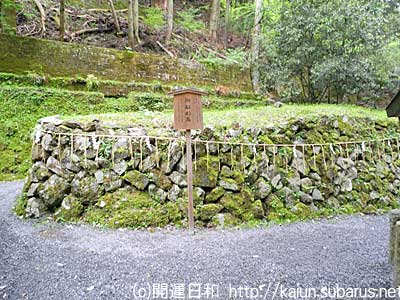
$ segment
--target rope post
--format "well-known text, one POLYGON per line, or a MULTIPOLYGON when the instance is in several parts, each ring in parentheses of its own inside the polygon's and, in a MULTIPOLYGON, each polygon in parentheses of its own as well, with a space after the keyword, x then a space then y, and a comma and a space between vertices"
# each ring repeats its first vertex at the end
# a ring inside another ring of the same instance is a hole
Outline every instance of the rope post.
POLYGON ((188 213, 189 227, 189 231, 192 232, 194 231, 194 214, 193 193, 193 165, 192 161, 191 136, 191 130, 187 128, 186 133, 186 151, 187 173, 187 179, 188 201, 188 213))

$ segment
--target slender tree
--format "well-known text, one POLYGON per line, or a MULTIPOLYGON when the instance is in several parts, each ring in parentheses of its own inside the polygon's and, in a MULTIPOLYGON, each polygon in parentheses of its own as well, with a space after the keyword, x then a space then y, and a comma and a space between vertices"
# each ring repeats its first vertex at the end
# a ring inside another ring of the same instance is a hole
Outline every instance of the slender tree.
POLYGON ((133 3, 133 19, 134 35, 138 44, 140 44, 141 43, 139 35, 139 4, 138 0, 134 0, 133 3))
POLYGON ((113 16, 114 22, 117 32, 118 35, 119 33, 120 35, 121 31, 119 20, 116 12, 115 9, 114 5, 113 0, 109 0, 109 3, 111 11, 113 16))
POLYGON ((138 7, 138 0, 129 0, 128 13, 128 41, 129 47, 133 49, 137 43, 140 43, 139 34, 139 28, 138 7))
POLYGON ((173 18, 174 8, 174 4, 173 0, 168 0, 167 18, 167 34, 166 39, 168 42, 171 38, 173 30, 173 18))
POLYGON ((260 42, 261 24, 263 12, 263 0, 255 0, 255 9, 254 30, 252 42, 252 74, 253 88, 255 93, 258 94, 260 93, 260 71, 257 62, 260 52, 260 42))
POLYGON ((228 40, 228 36, 230 25, 230 16, 231 6, 231 2, 230 0, 226 0, 225 18, 225 24, 224 41, 224 46, 225 50, 227 48, 228 40))
POLYGON ((65 31, 65 0, 60 0, 60 7, 59 16, 60 22, 59 27, 60 25, 59 33, 59 37, 60 41, 64 41, 65 31))
POLYGON ((135 45, 134 33, 133 18, 133 1, 135 0, 129 0, 128 11, 128 43, 129 47, 133 49, 135 45))
POLYGON ((216 40, 217 40, 218 23, 220 11, 220 0, 212 0, 212 4, 210 17, 209 32, 211 39, 216 40))

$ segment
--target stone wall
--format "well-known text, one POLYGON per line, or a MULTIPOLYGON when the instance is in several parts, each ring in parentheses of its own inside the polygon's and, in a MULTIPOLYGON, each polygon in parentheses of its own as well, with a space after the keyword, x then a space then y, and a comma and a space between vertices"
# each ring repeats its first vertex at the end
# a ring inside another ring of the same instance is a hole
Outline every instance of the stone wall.
POLYGON ((248 70, 242 70, 238 67, 234 66, 211 68, 192 62, 180 59, 172 59, 168 57, 148 54, 87 46, 76 44, 7 35, 0 35, 0 72, 19 74, 34 73, 47 75, 51 77, 85 77, 92 75, 101 80, 113 80, 125 82, 156 82, 186 86, 213 87, 220 85, 244 91, 251 91, 251 82, 248 70))
MULTIPOLYGON (((199 141, 193 148, 195 164, 194 181, 196 218, 198 225, 235 225, 263 220, 278 221, 291 220, 342 213, 362 212, 369 213, 398 206, 400 179, 400 167, 399 152, 387 142, 374 145, 369 143, 339 148, 335 145, 324 147, 256 147, 209 143, 207 147, 199 141)), ((136 137, 147 135, 146 129, 138 127, 125 127, 103 124, 98 121, 83 123, 48 118, 40 121, 36 129, 32 151, 33 163, 24 190, 27 201, 26 216, 36 217, 51 211, 58 220, 82 220, 104 223, 113 227, 125 226, 132 227, 163 226, 170 224, 184 224, 186 219, 186 183, 184 153, 184 144, 178 140, 159 140, 136 137), (84 136, 95 134, 95 138, 84 136), (71 132, 73 143, 71 147, 71 132)), ((359 140, 365 134, 378 136, 397 129, 397 123, 373 121, 367 118, 322 117, 308 120, 296 119, 279 125, 254 128, 244 128, 237 124, 230 128, 207 128, 194 138, 211 141, 245 141, 257 144, 261 143, 316 142, 318 138, 345 140, 359 140)))

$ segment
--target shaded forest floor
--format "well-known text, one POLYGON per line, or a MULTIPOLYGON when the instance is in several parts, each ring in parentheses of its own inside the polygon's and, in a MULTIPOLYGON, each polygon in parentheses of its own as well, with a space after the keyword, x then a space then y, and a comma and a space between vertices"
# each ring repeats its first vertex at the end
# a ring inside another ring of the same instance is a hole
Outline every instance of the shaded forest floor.
MULTIPOLYGON (((174 33, 170 41, 166 41, 166 23, 164 13, 161 9, 145 6, 140 6, 140 23, 139 21, 141 43, 131 50, 147 53, 152 53, 181 58, 198 60, 214 58, 233 63, 240 63, 236 59, 231 59, 224 54, 224 29, 220 28, 218 41, 213 41, 208 37, 207 26, 209 15, 209 2, 202 0, 196 0, 185 4, 181 1, 175 1, 174 26, 174 33)), ((74 1, 67 1, 66 10, 66 33, 64 41, 91 45, 101 47, 120 49, 128 49, 128 33, 127 10, 125 5, 116 1, 116 9, 122 32, 117 33, 115 23, 111 11, 107 5, 88 2, 80 5, 74 1)), ((45 13, 45 31, 41 25, 41 19, 39 11, 33 1, 20 0, 17 16, 17 31, 19 35, 31 36, 41 38, 59 40, 59 26, 60 22, 58 1, 50 0, 41 0, 45 13)), ((237 34, 229 33, 225 49, 239 49, 244 52, 249 46, 249 37, 237 34)))

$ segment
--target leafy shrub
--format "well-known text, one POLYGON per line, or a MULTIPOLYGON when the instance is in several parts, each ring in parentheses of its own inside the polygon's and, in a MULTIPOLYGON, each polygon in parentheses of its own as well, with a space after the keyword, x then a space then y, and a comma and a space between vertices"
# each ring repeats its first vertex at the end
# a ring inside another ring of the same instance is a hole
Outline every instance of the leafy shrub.
POLYGON ((176 21, 176 24, 180 26, 184 29, 191 32, 204 30, 205 28, 205 24, 201 21, 196 20, 196 19, 202 9, 201 7, 199 8, 191 8, 177 13, 178 17, 176 21))
POLYGON ((137 110, 144 111, 142 110, 155 111, 160 111, 164 110, 167 106, 166 102, 164 100, 163 96, 155 94, 149 93, 141 93, 137 94, 131 93, 128 97, 133 103, 137 108, 137 110))
POLYGON ((214 67, 220 65, 239 65, 242 67, 248 67, 250 63, 249 57, 249 53, 245 51, 245 50, 241 48, 235 49, 227 49, 224 55, 226 58, 217 55, 217 53, 207 51, 203 51, 202 53, 197 55, 195 58, 199 62, 208 66, 214 67))
POLYGON ((158 8, 152 7, 150 7, 145 10, 143 18, 144 23, 151 29, 154 30, 158 30, 162 28, 165 24, 164 14, 162 10, 158 8))

